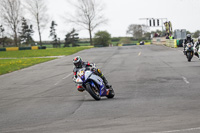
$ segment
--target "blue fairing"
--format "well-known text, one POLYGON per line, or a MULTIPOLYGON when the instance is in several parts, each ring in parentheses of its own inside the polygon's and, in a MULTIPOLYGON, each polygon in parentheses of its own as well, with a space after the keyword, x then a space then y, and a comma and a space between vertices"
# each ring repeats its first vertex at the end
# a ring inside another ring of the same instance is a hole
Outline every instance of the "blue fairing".
POLYGON ((93 81, 90 81, 91 86, 95 87, 95 85, 93 81))
MULTIPOLYGON (((102 95, 102 91, 103 91, 103 94, 105 92, 103 88, 104 88, 104 85, 100 86, 100 91, 99 94, 100 94, 100 96, 104 96, 102 95), (102 89, 103 89, 103 90, 102 89)), ((91 79, 90 84, 92 87, 95 87, 96 86, 95 83, 91 79)))
MULTIPOLYGON (((100 93, 99 91, 100 96, 106 96, 106 92, 107 92, 103 84, 101 87, 100 85, 100 93)), ((92 87, 95 87, 96 86, 94 82, 92 80, 89 82, 92 87)))

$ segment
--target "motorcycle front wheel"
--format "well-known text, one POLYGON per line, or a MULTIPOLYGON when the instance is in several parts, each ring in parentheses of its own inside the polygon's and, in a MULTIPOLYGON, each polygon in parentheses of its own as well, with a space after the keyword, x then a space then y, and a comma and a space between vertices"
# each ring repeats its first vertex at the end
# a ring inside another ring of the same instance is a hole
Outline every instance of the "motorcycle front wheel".
POLYGON ((187 52, 187 53, 188 62, 192 62, 191 61, 193 54, 192 52, 187 52))
POLYGON ((91 96, 96 100, 99 101, 101 98, 99 91, 99 89, 95 86, 96 87, 91 86, 88 82, 86 85, 86 89, 91 96))

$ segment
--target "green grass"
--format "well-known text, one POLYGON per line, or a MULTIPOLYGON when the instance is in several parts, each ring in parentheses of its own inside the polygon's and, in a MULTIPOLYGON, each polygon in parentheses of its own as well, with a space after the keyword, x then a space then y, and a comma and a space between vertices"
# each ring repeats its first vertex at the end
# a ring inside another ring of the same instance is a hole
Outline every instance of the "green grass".
POLYGON ((4 74, 25 68, 33 65, 51 60, 55 59, 57 58, 33 58, 36 57, 55 56, 68 55, 70 55, 82 50, 92 48, 91 46, 86 46, 84 47, 78 47, 60 48, 49 48, 45 50, 29 50, 11 51, 0 51, 0 58, 4 58, 4 59, 0 59, 0 75, 4 74), (16 59, 6 59, 7 58, 18 58, 16 59))
POLYGON ((84 47, 76 47, 60 48, 49 48, 45 50, 41 49, 42 50, 28 50, 12 51, 0 51, 0 58, 17 58, 34 57, 38 57, 53 56, 70 55, 82 50, 92 48, 91 46, 86 46, 84 47))
POLYGON ((23 68, 24 68, 40 63, 55 59, 56 58, 30 58, 26 59, 0 59, 0 75, 11 72, 22 69, 23 68))

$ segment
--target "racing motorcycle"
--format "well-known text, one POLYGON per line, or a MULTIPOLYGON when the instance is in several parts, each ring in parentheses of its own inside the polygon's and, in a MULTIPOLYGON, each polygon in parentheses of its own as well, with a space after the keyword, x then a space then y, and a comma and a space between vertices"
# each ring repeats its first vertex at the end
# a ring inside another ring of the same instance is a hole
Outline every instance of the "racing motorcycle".
POLYGON ((106 88, 106 87, 102 79, 98 76, 94 74, 91 70, 87 70, 86 68, 84 68, 80 69, 77 73, 77 78, 75 82, 77 84, 77 88, 82 88, 82 89, 87 91, 94 99, 98 101, 99 100, 101 100, 101 97, 113 98, 115 95, 114 91, 112 87, 110 88, 106 88))
POLYGON ((188 60, 189 63, 193 57, 194 53, 193 44, 191 43, 187 43, 186 46, 185 54, 188 60))

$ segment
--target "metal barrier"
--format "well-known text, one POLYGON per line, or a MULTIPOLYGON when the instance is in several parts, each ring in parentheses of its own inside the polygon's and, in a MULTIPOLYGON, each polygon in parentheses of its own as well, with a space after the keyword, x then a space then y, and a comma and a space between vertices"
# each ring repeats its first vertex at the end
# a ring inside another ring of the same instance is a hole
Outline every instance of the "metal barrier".
POLYGON ((25 50, 33 50, 42 49, 46 49, 46 46, 41 46, 43 47, 37 46, 34 46, 30 47, 16 47, 4 48, 0 48, 0 51, 12 51, 25 50))

